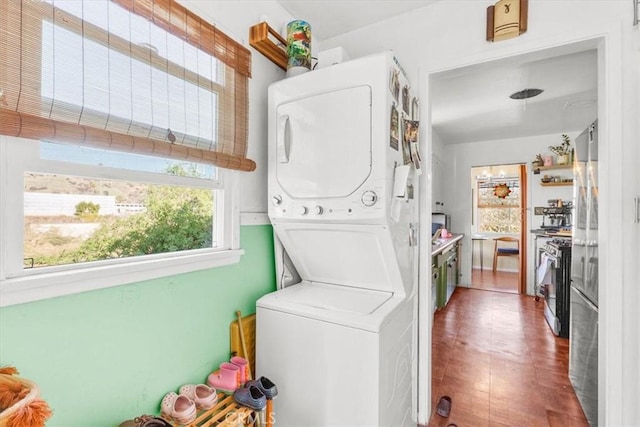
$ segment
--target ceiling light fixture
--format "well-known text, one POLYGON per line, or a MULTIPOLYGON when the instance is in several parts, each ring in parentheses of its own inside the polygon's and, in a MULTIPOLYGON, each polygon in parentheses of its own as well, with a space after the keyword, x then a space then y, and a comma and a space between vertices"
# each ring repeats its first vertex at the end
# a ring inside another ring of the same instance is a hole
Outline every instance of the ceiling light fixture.
POLYGON ((510 96, 511 99, 516 99, 518 100, 531 98, 541 94, 544 91, 541 89, 525 89, 520 91, 519 91, 512 94, 510 96))

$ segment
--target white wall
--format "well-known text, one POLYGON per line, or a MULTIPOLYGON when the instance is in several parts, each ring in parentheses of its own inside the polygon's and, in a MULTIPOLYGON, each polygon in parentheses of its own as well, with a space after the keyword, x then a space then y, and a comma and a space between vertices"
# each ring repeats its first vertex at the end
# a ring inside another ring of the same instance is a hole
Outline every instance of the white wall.
POLYGON ((269 0, 245 0, 241 1, 227 0, 210 1, 192 0, 178 0, 182 4, 217 26, 228 35, 248 48, 252 54, 252 75, 249 86, 249 126, 248 157, 256 162, 257 168, 252 172, 238 173, 241 191, 240 209, 242 213, 267 213, 266 193, 267 189, 267 89, 270 84, 285 77, 285 72, 249 45, 248 41, 250 27, 262 21, 264 16, 274 29, 279 30, 288 22, 294 20, 292 16, 275 1, 269 0))
MULTIPOLYGON (((600 239, 600 344, 599 348, 600 378, 600 425, 620 426, 637 424, 640 414, 638 402, 640 346, 637 330, 640 320, 638 308, 638 254, 625 251, 621 248, 637 248, 640 231, 632 219, 633 198, 639 191, 637 142, 640 138, 638 99, 638 80, 640 73, 638 54, 638 29, 632 27, 632 3, 626 0, 590 1, 556 0, 552 1, 534 0, 529 1, 529 30, 518 38, 495 43, 485 42, 486 8, 493 1, 455 0, 437 2, 423 9, 325 41, 321 45, 322 50, 338 46, 344 47, 353 58, 383 50, 393 50, 414 83, 420 86, 422 121, 428 121, 430 110, 428 103, 429 76, 435 72, 579 42, 586 42, 598 48, 599 101, 598 112, 601 135, 600 172, 601 206, 601 235, 608 239, 600 239), (633 296, 635 303, 630 303, 626 296, 633 296)), ((430 402, 430 366, 422 366, 429 360, 428 349, 421 343, 420 380, 429 379, 419 385, 421 402, 430 402)), ((421 185, 421 206, 424 214, 430 214, 429 174, 426 174, 426 185, 421 185)), ((422 152, 431 160, 428 147, 430 125, 426 123, 421 128, 422 152)), ((423 337, 430 341, 430 316, 420 309, 427 324, 423 337)), ((418 421, 426 423, 429 414, 423 408, 418 421)), ((430 274, 424 274, 420 286, 427 287, 430 274)), ((421 244, 429 240, 421 228, 421 244)), ((428 307, 428 301, 421 298, 421 306, 428 307)))

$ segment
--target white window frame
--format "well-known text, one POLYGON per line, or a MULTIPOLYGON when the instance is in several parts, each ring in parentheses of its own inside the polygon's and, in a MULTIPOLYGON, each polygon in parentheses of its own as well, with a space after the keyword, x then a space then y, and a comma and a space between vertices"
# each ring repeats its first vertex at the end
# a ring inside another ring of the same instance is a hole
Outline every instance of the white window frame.
MULTIPOLYGON (((475 184, 473 202, 473 207, 474 211, 473 213, 475 220, 473 226, 475 233, 479 233, 489 235, 499 235, 510 234, 517 235, 520 231, 510 232, 496 232, 484 231, 480 230, 481 223, 480 214, 482 209, 520 209, 520 205, 504 205, 504 207, 498 204, 494 205, 480 205, 480 180, 476 179, 475 184)), ((488 180, 483 182, 489 182, 488 180)), ((519 226, 522 227, 522 224, 519 226)))
POLYGON ((0 135, 0 307, 7 306, 116 286, 189 272, 223 266, 239 262, 244 252, 240 247, 239 234, 239 199, 238 176, 239 172, 218 168, 218 179, 214 182, 205 183, 200 179, 154 174, 152 182, 162 184, 223 189, 223 199, 217 207, 223 215, 216 215, 218 229, 222 231, 223 241, 221 247, 140 256, 34 269, 23 269, 24 190, 23 177, 25 171, 48 172, 63 174, 149 182, 150 173, 39 159, 39 142, 0 135))

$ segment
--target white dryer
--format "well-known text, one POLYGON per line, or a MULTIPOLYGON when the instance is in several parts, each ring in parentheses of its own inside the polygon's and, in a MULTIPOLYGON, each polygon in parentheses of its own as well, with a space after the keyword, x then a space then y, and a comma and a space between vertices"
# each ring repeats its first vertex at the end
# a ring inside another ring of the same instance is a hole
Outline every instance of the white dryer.
POLYGON ((402 191, 392 188, 406 160, 401 141, 394 145, 389 133, 393 108, 401 118, 402 90, 397 99, 391 82, 395 79, 400 87, 409 86, 390 52, 347 62, 280 81, 269 87, 269 215, 275 231, 303 281, 263 297, 257 303, 257 373, 268 377, 278 385, 280 395, 274 405, 276 426, 336 426, 415 425, 416 319, 417 248, 416 235, 417 205, 411 195, 412 177, 402 176, 402 191))

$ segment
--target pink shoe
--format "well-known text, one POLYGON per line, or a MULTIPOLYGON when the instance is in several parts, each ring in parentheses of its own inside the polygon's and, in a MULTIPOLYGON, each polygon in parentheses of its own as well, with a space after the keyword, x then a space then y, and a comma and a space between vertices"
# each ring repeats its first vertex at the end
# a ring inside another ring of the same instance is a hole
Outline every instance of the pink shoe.
POLYGON ((195 420, 197 415, 195 403, 188 397, 184 395, 179 395, 174 392, 168 392, 162 400, 161 409, 162 416, 181 424, 187 424, 191 423, 195 420))
POLYGON ((239 356, 235 356, 230 359, 231 363, 239 367, 240 373, 239 382, 238 386, 242 386, 249 378, 249 364, 247 360, 239 356))
POLYGON ((184 385, 179 389, 179 393, 188 397, 195 402, 196 408, 205 410, 213 408, 217 402, 217 394, 215 389, 203 384, 194 385, 190 384, 188 385, 184 385))
POLYGON ((229 362, 225 362, 220 365, 220 369, 214 372, 208 376, 207 383, 209 386, 215 388, 220 391, 231 394, 238 388, 238 386, 240 371, 239 367, 229 362))

